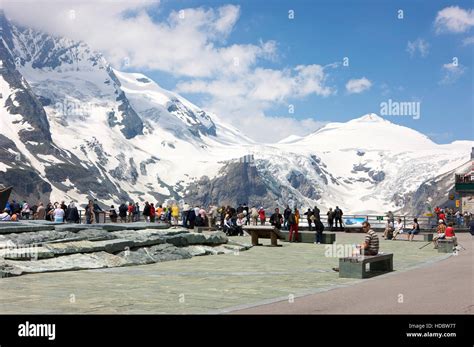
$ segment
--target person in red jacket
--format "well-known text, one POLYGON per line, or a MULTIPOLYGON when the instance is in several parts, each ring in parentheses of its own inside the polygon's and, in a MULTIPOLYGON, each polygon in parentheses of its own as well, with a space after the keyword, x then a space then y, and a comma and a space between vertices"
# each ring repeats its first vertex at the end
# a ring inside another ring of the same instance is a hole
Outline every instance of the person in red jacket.
POLYGON ((444 210, 440 210, 442 211, 438 214, 438 219, 443 219, 441 220, 446 221, 446 216, 444 212, 444 210))
POLYGON ((262 206, 261 208, 260 206, 259 212, 258 210, 259 217, 261 224, 261 225, 265 225, 265 221, 266 217, 265 215, 265 211, 262 206))
POLYGON ((153 223, 155 222, 156 210, 153 202, 152 204, 151 202, 150 207, 150 222, 153 223))
POLYGON ((453 224, 451 221, 448 225, 448 226, 445 231, 445 239, 449 240, 453 240, 454 242, 454 246, 457 246, 457 238, 455 235, 453 224))

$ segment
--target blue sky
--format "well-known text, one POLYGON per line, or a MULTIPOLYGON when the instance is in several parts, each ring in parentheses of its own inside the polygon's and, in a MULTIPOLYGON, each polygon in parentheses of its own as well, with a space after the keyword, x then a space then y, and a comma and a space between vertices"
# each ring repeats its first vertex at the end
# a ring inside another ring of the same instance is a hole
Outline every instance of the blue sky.
MULTIPOLYGON (((304 64, 315 64, 326 65, 341 61, 345 57, 349 57, 349 66, 328 70, 328 84, 337 88, 337 94, 326 97, 314 94, 299 98, 289 97, 285 103, 276 103, 264 112, 269 116, 289 116, 297 118, 313 118, 319 121, 345 121, 369 112, 380 113, 380 103, 389 99, 396 101, 420 101, 421 115, 420 120, 407 116, 386 116, 390 121, 416 129, 430 136, 437 142, 444 143, 456 140, 473 138, 473 44, 463 46, 463 41, 474 33, 472 27, 463 33, 437 32, 434 24, 438 11, 449 6, 457 6, 468 10, 470 2, 416 1, 274 1, 270 4, 266 1, 230 1, 240 7, 240 17, 223 45, 250 43, 256 44, 260 41, 276 40, 279 55, 275 61, 262 60, 258 65, 267 68, 281 69, 304 64), (457 80, 450 83, 442 83, 444 72, 442 66, 451 62, 454 56, 464 68, 464 72, 457 80), (345 84, 349 79, 368 78, 373 83, 369 90, 356 94, 349 94, 345 89, 345 84), (418 52, 411 56, 407 49, 408 40, 412 42, 420 38, 429 44, 428 54, 424 58, 418 52), (294 114, 288 115, 288 104, 294 104, 294 114), (294 10, 294 20, 288 20, 289 10, 294 10), (403 19, 398 19, 399 9, 403 10, 403 19)), ((163 1, 160 6, 160 13, 153 16, 157 20, 164 20, 170 11, 197 7, 216 8, 229 2, 211 1, 163 1)), ((168 73, 150 71, 149 75, 155 79, 165 88, 174 89, 177 82, 184 79, 168 73)), ((196 103, 205 106, 205 97, 191 93, 181 93, 196 103)))
POLYGON ((46 2, 3 2, 7 15, 19 22, 55 34, 83 41, 102 53, 115 69, 145 73, 163 87, 177 92, 236 127, 249 136, 263 142, 277 141, 292 134, 303 136, 332 121, 345 121, 370 113, 381 114, 381 104, 390 100, 401 103, 418 102, 420 107, 420 117, 413 115, 382 115, 392 122, 413 128, 431 137, 435 142, 445 143, 457 140, 472 140, 474 136, 473 93, 474 7, 472 1, 406 0, 359 0, 250 0, 232 1, 164 0, 104 1, 69 0, 46 2), (294 11, 294 19, 289 19, 289 11, 294 11), (342 65, 346 56, 349 66, 342 65))

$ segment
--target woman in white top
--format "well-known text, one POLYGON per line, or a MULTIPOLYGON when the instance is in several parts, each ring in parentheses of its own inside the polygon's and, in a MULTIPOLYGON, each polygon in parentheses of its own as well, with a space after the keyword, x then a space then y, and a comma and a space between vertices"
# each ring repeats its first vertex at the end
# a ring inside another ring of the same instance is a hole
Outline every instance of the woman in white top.
POLYGON ((31 210, 28 203, 26 202, 24 202, 22 209, 21 214, 23 218, 28 220, 31 212, 31 210))
POLYGON ((56 222, 64 222, 64 216, 65 214, 63 209, 58 205, 54 211, 53 214, 55 223, 56 222))
POLYGON ((396 221, 395 229, 394 231, 392 240, 395 240, 397 235, 400 233, 404 233, 403 232, 404 225, 401 218, 398 218, 397 223, 396 221))

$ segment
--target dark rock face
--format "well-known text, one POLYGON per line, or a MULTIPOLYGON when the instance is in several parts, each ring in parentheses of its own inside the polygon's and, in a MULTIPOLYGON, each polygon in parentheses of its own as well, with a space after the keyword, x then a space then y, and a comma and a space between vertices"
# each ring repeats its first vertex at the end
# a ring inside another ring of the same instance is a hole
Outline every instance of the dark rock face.
POLYGON ((120 154, 117 158, 120 163, 114 170, 108 172, 115 178, 124 181, 128 181, 133 184, 135 184, 137 180, 138 176, 138 172, 133 158, 129 158, 128 163, 124 154, 120 154))
POLYGON ((179 118, 184 117, 190 127, 189 130, 192 135, 196 137, 200 137, 200 133, 208 135, 216 136, 216 128, 210 117, 206 113, 202 111, 197 114, 195 114, 177 99, 173 99, 171 104, 167 108, 168 112, 178 115, 179 118), (201 118, 211 124, 208 127, 203 124, 199 118, 201 118))
POLYGON ((275 197, 267 188, 255 165, 244 162, 232 162, 225 165, 220 171, 218 176, 212 180, 205 176, 198 181, 190 185, 185 195, 185 199, 192 204, 206 205, 219 203, 219 205, 225 205, 229 204, 234 206, 244 202, 251 201, 258 204, 267 201, 275 201, 275 197))
POLYGON ((40 177, 37 172, 30 169, 29 170, 25 170, 15 167, 4 172, 0 171, 0 181, 14 186, 14 190, 11 196, 11 199, 21 200, 25 199, 33 202, 41 199, 44 200, 49 199, 50 194, 52 191, 51 185, 40 177))
POLYGON ((372 170, 368 172, 369 177, 373 179, 376 183, 383 181, 385 178, 385 172, 381 171, 372 170))
MULTIPOLYGON (((287 178, 292 187, 298 190, 304 196, 316 200, 322 197, 315 188, 313 183, 306 178, 301 172, 296 171, 292 170, 287 178)), ((325 176, 321 176, 325 178, 325 182, 327 185, 327 180, 325 176)))
POLYGON ((401 211, 405 213, 416 214, 421 214, 427 212, 428 206, 432 209, 436 206, 449 206, 455 202, 448 200, 449 193, 452 193, 454 188, 454 174, 458 168, 445 174, 423 182, 417 190, 413 193, 404 195, 403 197, 399 197, 400 203, 400 207, 403 207, 401 211))
POLYGON ((124 126, 121 130, 125 138, 129 139, 133 138, 138 135, 142 135, 144 126, 142 120, 131 106, 128 100, 125 96, 125 92, 121 92, 121 94, 117 97, 117 101, 122 101, 118 109, 122 114, 122 122, 119 124, 124 126))
POLYGON ((0 134, 0 161, 11 168, 6 171, 7 172, 0 171, 0 182, 6 185, 12 185, 14 189, 11 195, 11 199, 19 200, 24 199, 28 199, 28 201, 36 201, 41 197, 45 197, 49 199, 49 194, 51 193, 52 189, 51 185, 43 180, 35 170, 26 162, 24 157, 13 141, 0 134))
MULTIPOLYGON (((29 130, 21 130, 20 137, 23 142, 30 141, 35 141, 39 142, 46 141, 51 141, 51 137, 49 129, 49 125, 46 114, 41 103, 32 91, 28 84, 17 70, 15 64, 14 59, 7 48, 1 40, 0 43, 0 56, 3 66, 0 70, 0 76, 17 92, 6 97, 5 105, 10 115, 21 115, 20 123, 27 123, 31 126, 29 130)), ((0 19, 0 25, 8 25, 0 19)), ((8 31, 3 28, 3 32, 8 31)), ((12 122, 16 120, 12 119, 12 122)))
MULTIPOLYGON (((46 167, 46 176, 53 182, 62 182, 68 179, 76 185, 82 192, 86 193, 93 191, 98 199, 109 199, 116 190, 116 189, 111 182, 105 179, 101 182, 98 181, 98 177, 102 178, 101 174, 96 167, 91 166, 86 169, 82 165, 78 164, 64 163, 46 167)), ((120 192, 120 195, 124 196, 128 195, 124 192, 120 192)))
POLYGON ((365 164, 355 164, 354 163, 352 172, 354 173, 361 172, 369 172, 371 169, 365 166, 365 164))

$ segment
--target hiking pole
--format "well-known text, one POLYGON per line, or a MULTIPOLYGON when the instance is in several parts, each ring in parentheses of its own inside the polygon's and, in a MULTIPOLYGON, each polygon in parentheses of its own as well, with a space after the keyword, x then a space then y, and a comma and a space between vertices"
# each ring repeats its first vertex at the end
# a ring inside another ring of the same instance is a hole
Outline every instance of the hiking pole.
POLYGON ((421 250, 422 249, 433 242, 434 241, 431 241, 429 242, 423 246, 419 248, 421 250))
POLYGON ((420 250, 432 243, 432 241, 429 242, 423 246, 419 248, 420 250))

